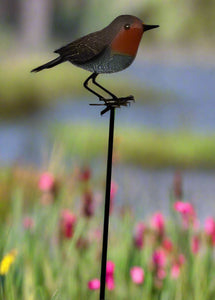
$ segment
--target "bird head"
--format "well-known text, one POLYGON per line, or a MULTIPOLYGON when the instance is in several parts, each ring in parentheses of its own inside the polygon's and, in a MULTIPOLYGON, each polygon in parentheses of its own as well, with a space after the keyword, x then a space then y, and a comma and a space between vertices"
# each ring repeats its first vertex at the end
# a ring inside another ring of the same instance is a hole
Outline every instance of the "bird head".
POLYGON ((155 28, 160 27, 157 25, 147 25, 143 23, 140 19, 134 16, 128 15, 122 15, 118 17, 107 27, 112 28, 110 29, 114 31, 114 37, 111 45, 112 51, 119 53, 121 53, 135 57, 142 36, 145 31, 155 28))

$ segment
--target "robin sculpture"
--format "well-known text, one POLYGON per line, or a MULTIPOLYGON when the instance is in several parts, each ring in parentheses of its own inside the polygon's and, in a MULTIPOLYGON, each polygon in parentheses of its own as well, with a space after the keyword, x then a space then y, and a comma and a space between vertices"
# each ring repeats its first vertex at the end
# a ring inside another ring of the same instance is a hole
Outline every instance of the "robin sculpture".
POLYGON ((84 81, 84 87, 99 98, 99 100, 102 100, 107 107, 102 113, 106 112, 112 106, 126 105, 129 100, 134 100, 133 96, 123 97, 125 98, 119 98, 111 92, 99 84, 96 80, 98 74, 107 73, 112 73, 124 70, 134 61, 143 33, 149 30, 159 27, 159 25, 146 25, 137 17, 130 15, 121 15, 114 19, 108 26, 101 30, 91 33, 76 40, 63 47, 53 51, 59 55, 57 58, 32 70, 32 72, 38 72, 44 69, 48 69, 67 61, 71 62, 74 65, 89 71, 93 73, 84 81), (91 79, 92 83, 108 94, 112 98, 106 99, 87 85, 91 79))

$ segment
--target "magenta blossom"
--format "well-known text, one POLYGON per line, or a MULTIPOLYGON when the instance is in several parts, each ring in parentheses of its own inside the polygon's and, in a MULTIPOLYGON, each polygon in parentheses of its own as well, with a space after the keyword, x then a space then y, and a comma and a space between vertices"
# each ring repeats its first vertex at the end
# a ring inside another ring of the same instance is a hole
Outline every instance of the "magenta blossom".
POLYGON ((174 263, 171 268, 170 274, 173 279, 177 279, 179 277, 181 269, 179 264, 178 263, 174 263))
POLYGON ((135 266, 131 268, 130 273, 132 281, 136 284, 142 284, 144 281, 144 271, 141 267, 135 266))
POLYGON ((115 286, 114 281, 114 274, 115 264, 111 261, 107 261, 106 270, 106 282, 108 290, 113 290, 115 286))
POLYGON ((113 276, 115 267, 115 264, 111 261, 107 261, 106 270, 106 275, 113 276))
POLYGON ((191 222, 193 225, 196 219, 196 215, 193 205, 188 202, 176 201, 174 204, 174 209, 180 213, 182 217, 184 227, 187 228, 191 222))
POLYGON ((185 262, 185 258, 183 254, 179 254, 178 258, 175 260, 171 268, 170 274, 173 279, 177 279, 179 277, 181 270, 181 269, 185 262))
MULTIPOLYGON (((109 290, 113 290, 115 287, 114 278, 114 274, 115 264, 111 261, 107 261, 106 270, 106 281, 107 289, 109 290)), ((92 290, 99 289, 100 287, 100 280, 96 278, 97 279, 90 280, 88 283, 88 288, 92 290)))
POLYGON ((95 290, 100 289, 100 280, 96 278, 91 280, 88 282, 88 288, 91 290, 95 290))
POLYGON ((111 214, 113 210, 114 200, 118 189, 118 185, 113 181, 111 181, 111 185, 110 196, 110 212, 111 214))
POLYGON ((192 237, 191 242, 191 250, 193 254, 197 254, 199 252, 200 246, 200 240, 198 236, 196 235, 192 237))
POLYGON ((113 290, 115 287, 114 278, 115 277, 111 276, 106 275, 106 281, 107 289, 109 290, 113 290))
POLYGON ((91 191, 90 190, 86 190, 83 195, 83 200, 82 213, 85 217, 89 217, 88 218, 93 216, 94 215, 95 207, 95 203, 93 195, 91 191))
POLYGON ((158 268, 157 273, 158 274, 156 274, 158 279, 163 280, 166 276, 166 272, 164 268, 158 268))
POLYGON ((179 254, 178 258, 178 262, 181 267, 185 262, 186 260, 184 255, 183 254, 179 254))
POLYGON ((159 281, 156 281, 161 283, 162 281, 166 276, 166 270, 165 270, 167 258, 164 249, 163 250, 162 248, 155 251, 154 252, 152 256, 153 269, 155 272, 155 279, 159 281))
POLYGON ((159 249, 155 251, 154 252, 152 256, 153 269, 154 269, 156 275, 156 279, 159 281, 162 281, 166 276, 166 269, 165 271, 166 263, 166 254, 164 250, 165 249, 159 249))
POLYGON ((188 202, 176 201, 174 204, 174 206, 175 210, 179 212, 183 215, 194 216, 195 214, 195 212, 193 206, 188 202))
POLYGON ((54 177, 51 173, 47 172, 45 172, 40 176, 38 185, 39 189, 43 192, 49 192, 53 190, 55 185, 55 181, 54 177))
MULTIPOLYGON (((91 280, 88 283, 88 288, 91 290, 95 290, 100 289, 100 280, 96 278, 91 280)), ((115 287, 115 285, 113 277, 107 277, 106 280, 107 289, 109 290, 113 290, 115 287)))
POLYGON ((162 243, 162 247, 166 252, 171 253, 173 250, 173 245, 172 241, 168 238, 165 238, 162 243))
POLYGON ((163 268, 166 264, 166 255, 163 249, 159 249, 155 251, 154 252, 152 256, 152 259, 153 263, 156 268, 163 268))
POLYGON ((209 238, 212 245, 215 245, 215 221, 212 217, 208 217, 205 221, 204 228, 206 234, 209 238))
POLYGON ((165 229, 165 222, 163 214, 159 212, 158 212, 154 214, 151 219, 151 224, 152 228, 156 230, 160 236, 163 236, 165 229))
POLYGON ((66 209, 62 211, 61 215, 60 224, 60 228, 61 234, 63 237, 68 239, 72 237, 74 233, 74 229, 76 222, 76 217, 70 210, 66 209))
POLYGON ((110 198, 114 198, 116 195, 118 188, 118 186, 115 181, 111 181, 111 185, 110 198))
POLYGON ((212 217, 208 217, 205 221, 204 227, 205 231, 206 234, 210 236, 215 234, 215 222, 213 218, 212 217))
POLYGON ((136 226, 135 228, 134 237, 134 244, 136 248, 141 249, 143 248, 144 242, 144 236, 145 226, 143 222, 139 222, 136 226))

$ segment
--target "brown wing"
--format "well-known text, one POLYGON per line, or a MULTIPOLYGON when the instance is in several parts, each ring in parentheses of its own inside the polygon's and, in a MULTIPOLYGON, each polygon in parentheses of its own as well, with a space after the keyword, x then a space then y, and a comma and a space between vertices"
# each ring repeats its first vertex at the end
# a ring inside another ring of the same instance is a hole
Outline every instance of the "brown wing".
POLYGON ((100 53, 107 47, 109 43, 110 37, 105 34, 104 35, 104 30, 102 30, 87 35, 70 43, 67 45, 55 51, 54 52, 59 54, 64 60, 68 60, 72 62, 72 63, 81 64, 86 62, 95 57, 100 53))

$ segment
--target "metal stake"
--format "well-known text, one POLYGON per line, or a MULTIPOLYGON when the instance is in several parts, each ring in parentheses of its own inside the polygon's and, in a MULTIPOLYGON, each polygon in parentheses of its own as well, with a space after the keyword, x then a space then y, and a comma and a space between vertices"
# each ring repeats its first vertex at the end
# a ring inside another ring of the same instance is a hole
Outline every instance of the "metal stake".
POLYGON ((113 145, 114 131, 115 109, 114 107, 111 107, 110 110, 109 132, 108 153, 107 163, 106 184, 105 202, 104 215, 103 236, 102 257, 101 267, 100 288, 100 300, 105 300, 105 292, 106 270, 107 259, 108 237, 109 221, 110 199, 111 182, 112 168, 112 163, 113 145))

